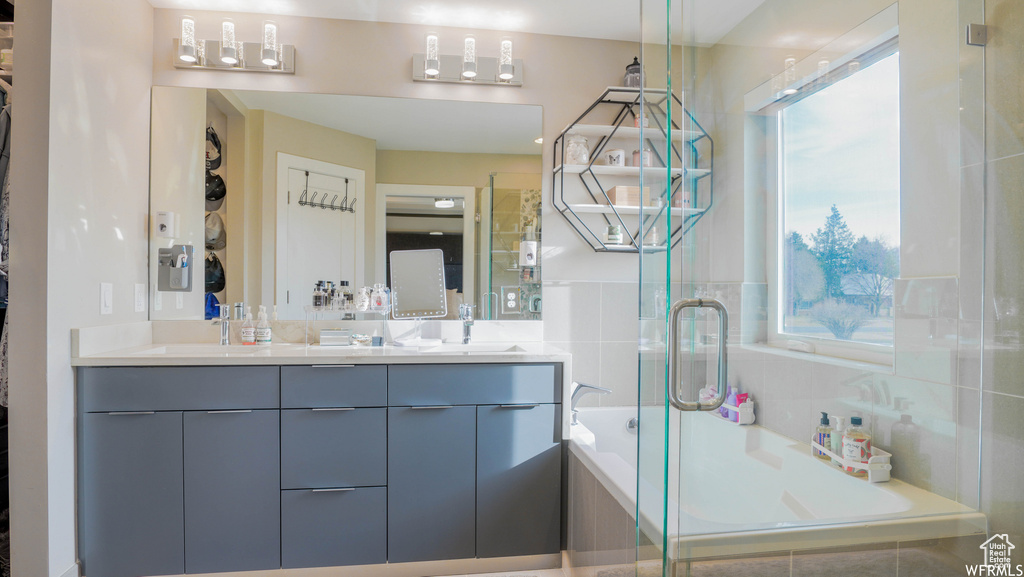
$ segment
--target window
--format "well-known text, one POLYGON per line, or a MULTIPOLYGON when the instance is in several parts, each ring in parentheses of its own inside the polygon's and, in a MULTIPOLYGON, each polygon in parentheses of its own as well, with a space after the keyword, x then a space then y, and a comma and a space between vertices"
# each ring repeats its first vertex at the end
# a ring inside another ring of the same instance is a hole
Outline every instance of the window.
POLYGON ((843 68, 843 77, 794 99, 778 111, 779 208, 777 289, 779 338, 825 339, 892 347, 894 281, 898 277, 900 230, 899 53, 891 52, 858 68, 856 61, 843 68))

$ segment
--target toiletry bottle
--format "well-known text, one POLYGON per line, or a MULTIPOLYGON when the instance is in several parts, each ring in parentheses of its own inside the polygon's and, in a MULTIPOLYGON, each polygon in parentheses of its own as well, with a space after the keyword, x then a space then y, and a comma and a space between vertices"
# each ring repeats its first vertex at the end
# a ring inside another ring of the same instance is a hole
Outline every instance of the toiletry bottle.
POLYGON ((258 320, 255 331, 256 339, 256 344, 262 346, 270 346, 272 339, 272 333, 270 325, 267 319, 266 309, 264 305, 260 305, 258 316, 258 320))
MULTIPOLYGON (((739 392, 738 386, 731 388, 727 397, 726 403, 732 406, 737 406, 737 396, 739 392)), ((726 413, 726 418, 731 421, 738 422, 738 411, 730 409, 728 409, 726 413)))
MULTIPOLYGON (((724 405, 718 409, 719 414, 724 418, 728 419, 729 411, 724 405)), ((727 385, 726 394, 725 398, 727 403, 729 398, 733 395, 733 389, 732 385, 727 385)))
POLYGON ((862 417, 851 417, 850 426, 845 429, 842 442, 843 448, 842 457, 848 462, 844 469, 848 474, 859 477, 867 476, 866 468, 857 467, 850 462, 866 464, 871 455, 871 436, 862 426, 862 417))
POLYGON ((243 345, 256 345, 256 328, 252 318, 251 306, 247 308, 245 320, 243 322, 241 330, 241 340, 243 345))
MULTIPOLYGON (((829 424, 828 416, 826 412, 821 412, 822 417, 813 438, 816 443, 831 450, 831 440, 832 430, 829 424)), ((812 448, 812 454, 822 460, 830 460, 829 456, 816 448, 812 448)))
POLYGON ((272 314, 271 319, 273 322, 277 322, 279 319, 278 315, 277 304, 273 305, 273 310, 272 314))
MULTIPOLYGON (((842 456, 842 440, 846 425, 846 421, 845 417, 839 416, 833 416, 835 423, 830 439, 831 448, 830 448, 832 453, 838 456, 842 456)), ((840 461, 834 458, 831 461, 833 465, 841 467, 840 461)))

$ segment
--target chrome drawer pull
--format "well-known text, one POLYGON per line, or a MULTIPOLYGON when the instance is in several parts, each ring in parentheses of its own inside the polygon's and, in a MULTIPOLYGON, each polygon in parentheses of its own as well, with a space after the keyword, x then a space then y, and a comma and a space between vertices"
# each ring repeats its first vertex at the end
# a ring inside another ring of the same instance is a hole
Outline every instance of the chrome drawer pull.
POLYGON ((253 410, 221 410, 217 411, 207 411, 207 414, 232 414, 251 413, 253 410))
POLYGON ((108 412, 107 414, 111 416, 117 416, 140 415, 151 415, 155 414, 155 411, 129 411, 127 412, 108 412))
POLYGON ((409 407, 413 410, 430 410, 451 409, 455 407, 451 405, 445 406, 417 406, 409 407))
POLYGON ((356 409, 352 407, 332 407, 330 408, 312 408, 311 411, 316 412, 339 411, 352 411, 356 409))
POLYGON ((322 493, 343 492, 349 492, 355 490, 355 488, 327 488, 325 489, 312 489, 311 491, 314 493, 322 493))
POLYGON ((511 404, 507 405, 499 405, 499 408, 506 409, 529 409, 536 408, 540 406, 540 404, 511 404))

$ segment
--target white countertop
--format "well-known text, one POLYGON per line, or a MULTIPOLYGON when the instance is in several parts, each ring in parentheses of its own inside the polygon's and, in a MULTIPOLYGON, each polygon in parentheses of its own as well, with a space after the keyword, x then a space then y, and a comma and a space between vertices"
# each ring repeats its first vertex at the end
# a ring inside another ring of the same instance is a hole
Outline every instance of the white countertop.
POLYGON ((158 366, 293 365, 412 364, 569 362, 571 356, 562 349, 540 342, 515 343, 481 342, 467 345, 445 343, 439 347, 357 346, 327 346, 281 343, 264 346, 229 345, 223 346, 213 343, 167 344, 150 344, 79 356, 72 356, 72 366, 158 366))

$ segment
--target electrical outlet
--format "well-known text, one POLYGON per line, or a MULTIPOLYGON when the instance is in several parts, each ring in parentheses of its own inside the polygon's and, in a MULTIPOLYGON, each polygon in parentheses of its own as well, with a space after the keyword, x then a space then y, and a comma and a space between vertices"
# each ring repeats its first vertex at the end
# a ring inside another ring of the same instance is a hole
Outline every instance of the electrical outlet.
POLYGON ((146 285, 141 283, 135 283, 134 302, 134 312, 145 312, 146 304, 146 285))
POLYGON ((183 309, 184 305, 184 294, 180 292, 176 292, 175 294, 176 298, 176 308, 179 309, 183 309))
POLYGON ((113 283, 100 283, 100 315, 107 315, 112 314, 113 292, 113 283))
POLYGON ((511 314, 518 313, 521 308, 521 294, 520 287, 516 286, 503 286, 501 289, 500 301, 501 299, 501 312, 504 314, 511 314))

